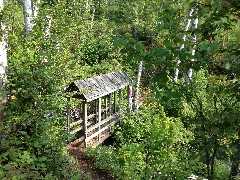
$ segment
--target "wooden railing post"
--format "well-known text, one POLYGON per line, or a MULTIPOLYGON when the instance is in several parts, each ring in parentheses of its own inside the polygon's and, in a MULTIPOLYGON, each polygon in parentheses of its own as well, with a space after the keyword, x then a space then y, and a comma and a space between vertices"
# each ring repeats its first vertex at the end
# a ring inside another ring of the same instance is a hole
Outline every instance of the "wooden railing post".
POLYGON ((116 106, 116 90, 114 93, 114 115, 117 111, 116 106))
POLYGON ((67 134, 68 140, 67 138, 67 143, 70 143, 70 128, 71 118, 70 107, 69 102, 70 104, 70 97, 68 97, 67 100, 67 134))
MULTIPOLYGON (((99 98, 98 101, 98 131, 102 130, 101 129, 101 98, 99 98)), ((101 132, 98 136, 98 143, 100 143, 100 142, 101 138, 100 140, 101 132)))
POLYGON ((112 106, 111 101, 112 97, 112 93, 110 93, 109 96, 109 116, 111 116, 112 112, 112 106))
POLYGON ((121 124, 121 111, 122 97, 122 89, 119 89, 119 111, 118 109, 119 113, 118 111, 119 124, 121 124))
MULTIPOLYGON (((86 141, 87 135, 87 103, 85 100, 83 103, 83 117, 84 131, 85 135, 84 133, 85 139, 86 141)), ((87 143, 85 140, 85 147, 87 147, 87 143)))
POLYGON ((105 118, 107 118, 107 106, 108 108, 107 103, 107 97, 106 95, 104 99, 105 103, 105 118))
POLYGON ((96 113, 95 119, 95 123, 99 122, 98 121, 98 99, 96 99, 95 102, 95 115, 96 113))

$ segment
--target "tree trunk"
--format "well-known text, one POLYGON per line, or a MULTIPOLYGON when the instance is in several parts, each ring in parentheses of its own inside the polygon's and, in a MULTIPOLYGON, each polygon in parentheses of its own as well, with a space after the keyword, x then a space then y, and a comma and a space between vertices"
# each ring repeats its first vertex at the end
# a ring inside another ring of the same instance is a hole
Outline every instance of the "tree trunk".
POLYGON ((88 11, 89 7, 88 9, 89 5, 89 4, 88 0, 86 0, 86 2, 85 7, 87 13, 89 10, 88 11))
POLYGON ((45 30, 44 36, 46 37, 44 38, 49 38, 50 36, 50 30, 52 21, 52 17, 49 15, 46 16, 47 24, 45 30))
POLYGON ((142 71, 143 61, 140 61, 139 64, 138 68, 138 72, 136 80, 136 85, 134 94, 133 103, 133 107, 134 111, 136 109, 138 109, 137 101, 138 99, 139 90, 141 75, 142 71))
MULTIPOLYGON (((49 15, 47 15, 46 18, 46 25, 44 34, 44 38, 46 39, 50 38, 50 30, 52 22, 52 17, 49 15)), ((46 54, 48 52, 47 51, 46 49, 45 51, 46 53, 43 53, 44 54, 45 54, 44 58, 43 56, 43 61, 41 62, 48 62, 48 55, 46 54)), ((58 48, 58 47, 59 46, 55 47, 58 48)))
POLYGON ((135 26, 133 21, 131 21, 131 30, 132 36, 135 40, 137 37, 137 30, 135 26))
POLYGON ((229 179, 237 179, 235 180, 240 179, 240 149, 238 149, 238 152, 236 154, 236 158, 233 163, 231 169, 231 178, 229 179))
MULTIPOLYGON (((33 20, 37 15, 38 11, 37 5, 33 5, 35 4, 30 0, 23 0, 24 10, 24 19, 26 31, 26 37, 28 37, 30 32, 32 29, 34 25, 33 20)), ((38 5, 40 2, 40 0, 38 0, 37 3, 38 5)))
MULTIPOLYGON (((185 30, 185 34, 183 36, 183 40, 185 43, 186 39, 187 35, 186 35, 190 28, 192 19, 191 20, 192 16, 192 15, 194 11, 194 9, 191 9, 189 13, 189 18, 187 20, 185 30)), ((176 68, 175 66, 173 81, 176 82, 178 81, 179 71, 178 66, 179 68, 180 61, 181 63, 180 59, 177 59, 176 62, 176 68)), ((180 48, 180 51, 184 49, 185 47, 183 43, 180 48)))
POLYGON ((214 177, 214 170, 215 158, 217 153, 217 149, 214 149, 213 153, 210 159, 210 171, 209 178, 207 179, 212 180, 214 177))
POLYGON ((94 4, 92 15, 91 21, 90 30, 92 30, 93 25, 94 21, 95 11, 96 9, 94 4))
MULTIPOLYGON (((4 89, 4 85, 6 84, 7 80, 7 38, 6 27, 2 21, 0 25, 1 29, 1 33, 0 50, 0 120, 3 115, 4 105, 5 107, 6 101, 6 93, 4 89)), ((0 13, 2 13, 3 7, 3 1, 0 1, 0 13)))
POLYGON ((32 4, 31 0, 23 0, 24 10, 24 19, 26 31, 26 36, 28 37, 31 30, 32 30, 33 26, 32 20, 33 16, 32 17, 33 13, 32 8, 32 4))
MULTIPOLYGON (((235 144, 237 144, 237 151, 234 155, 233 157, 231 171, 230 178, 231 180, 240 179, 240 141, 239 141, 235 144)), ((238 133, 238 137, 240 138, 240 130, 238 133)))
MULTIPOLYGON (((196 47, 197 39, 197 35, 196 37, 195 31, 192 37, 192 42, 193 46, 191 50, 191 54, 192 56, 191 60, 192 62, 195 61, 194 59, 196 47)), ((195 18, 192 22, 192 26, 193 30, 197 28, 198 26, 198 8, 194 8, 194 10, 193 14, 195 18)), ((191 80, 192 76, 192 72, 193 70, 194 69, 190 68, 187 73, 185 80, 186 83, 189 84, 191 80)))

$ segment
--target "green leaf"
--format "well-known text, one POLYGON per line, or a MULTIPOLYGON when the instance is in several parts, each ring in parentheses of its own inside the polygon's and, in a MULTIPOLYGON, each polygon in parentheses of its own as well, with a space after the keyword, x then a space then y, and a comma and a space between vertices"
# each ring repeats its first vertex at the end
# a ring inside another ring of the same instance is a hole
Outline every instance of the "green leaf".
POLYGON ((220 43, 216 42, 214 42, 210 44, 210 50, 209 48, 210 52, 214 52, 217 51, 220 46, 220 43))
POLYGON ((222 17, 224 18, 221 18, 222 23, 228 23, 228 19, 226 17, 222 17))
POLYGON ((200 51, 206 51, 208 48, 208 44, 201 44, 199 50, 200 51))
POLYGON ((220 3, 216 1, 215 2, 213 1, 211 5, 212 5, 213 8, 217 8, 220 7, 220 3))

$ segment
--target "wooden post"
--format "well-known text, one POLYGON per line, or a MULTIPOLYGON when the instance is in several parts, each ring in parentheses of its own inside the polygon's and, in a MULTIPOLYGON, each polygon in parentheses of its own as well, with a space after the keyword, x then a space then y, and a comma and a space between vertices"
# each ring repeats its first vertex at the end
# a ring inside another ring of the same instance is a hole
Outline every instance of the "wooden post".
MULTIPOLYGON (((101 124, 100 126, 101 120, 101 98, 99 98, 98 101, 98 131, 102 130, 101 129, 101 124)), ((99 145, 100 141, 101 132, 98 136, 98 143, 99 145)))
POLYGON ((121 110, 122 96, 122 89, 119 89, 119 111, 118 109, 119 113, 118 111, 119 124, 121 124, 121 117, 120 119, 121 115, 121 110))
POLYGON ((107 96, 105 96, 105 118, 107 118, 107 96))
POLYGON ((70 109, 69 100, 70 102, 70 97, 68 97, 67 100, 67 138, 68 136, 67 142, 70 143, 70 130, 71 116, 70 109))
POLYGON ((114 115, 117 111, 116 104, 116 90, 114 93, 114 115))
MULTIPOLYGON (((84 126, 85 140, 87 137, 87 103, 85 100, 83 103, 83 122, 84 126)), ((87 147, 87 143, 85 141, 85 147, 87 147)))
POLYGON ((112 97, 112 93, 110 93, 109 96, 109 116, 111 116, 112 112, 112 106, 111 101, 112 97))
POLYGON ((95 102, 95 115, 96 113, 95 118, 95 123, 99 122, 98 121, 98 100, 94 100, 95 102))

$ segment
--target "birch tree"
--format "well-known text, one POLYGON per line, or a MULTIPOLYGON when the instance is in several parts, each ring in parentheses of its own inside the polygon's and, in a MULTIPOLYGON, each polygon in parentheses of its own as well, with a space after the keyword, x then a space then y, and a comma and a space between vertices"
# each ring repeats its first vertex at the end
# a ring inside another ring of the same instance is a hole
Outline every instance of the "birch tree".
POLYGON ((32 29, 34 25, 33 19, 37 16, 38 10, 37 6, 40 2, 40 0, 38 0, 36 4, 35 4, 30 0, 23 0, 24 12, 24 19, 26 31, 26 37, 28 37, 30 32, 32 29))
MULTIPOLYGON (((196 34, 194 30, 198 27, 198 17, 197 12, 198 14, 198 9, 196 6, 193 10, 193 14, 194 18, 192 22, 193 33, 192 40, 192 44, 191 55, 192 57, 190 61, 192 62, 196 60, 194 58, 196 49, 197 38, 196 34)), ((185 81, 187 84, 190 83, 192 76, 193 69, 191 68, 190 68, 187 73, 185 81)))
MULTIPOLYGON (((46 24, 47 22, 44 33, 44 38, 46 39, 50 38, 50 34, 51 36, 50 31, 50 30, 52 22, 52 17, 49 15, 47 15, 46 18, 46 24)), ((43 59, 43 62, 48 62, 48 57, 46 54, 43 59)), ((59 44, 57 42, 56 48, 58 49, 59 49, 58 46, 59 48, 59 44)), ((47 52, 47 50, 44 51, 47 52)))
POLYGON ((136 81, 136 85, 134 93, 133 104, 133 109, 138 109, 138 105, 137 103, 139 91, 141 77, 142 71, 143 61, 140 61, 138 67, 138 71, 136 81))
MULTIPOLYGON (((186 22, 185 33, 183 36, 183 40, 185 43, 187 36, 187 34, 191 26, 191 23, 192 19, 191 19, 194 9, 191 9, 189 12, 189 16, 186 22)), ((181 63, 180 59, 177 59, 176 63, 176 67, 174 73, 174 79, 173 77, 174 82, 177 82, 179 77, 178 78, 179 74, 179 70, 178 68, 180 63, 181 63)), ((185 46, 183 43, 180 48, 180 52, 181 51, 185 48, 185 46)))
POLYGON ((96 8, 95 7, 95 3, 93 6, 93 10, 91 20, 90 30, 92 30, 94 21, 95 12, 96 8))
POLYGON ((88 0, 86 0, 85 5, 85 9, 87 13, 89 10, 89 4, 88 0))
MULTIPOLYGON (((186 36, 191 29, 193 31, 193 35, 190 38, 190 44, 192 44, 191 50, 191 57, 190 61, 193 62, 194 60, 194 59, 196 48, 197 37, 195 32, 194 30, 198 27, 198 17, 197 12, 198 14, 198 8, 197 7, 193 8, 189 11, 189 13, 188 18, 186 22, 185 33, 183 36, 183 40, 185 43, 188 37, 186 36)), ((176 65, 174 72, 174 79, 173 77, 174 82, 177 82, 179 77, 179 68, 178 68, 181 62, 179 58, 178 60, 177 58, 176 65)), ((186 74, 185 81, 187 84, 190 83, 191 77, 192 79, 192 74, 193 70, 191 67, 186 74)), ((180 48, 180 52, 181 51, 185 48, 185 45, 183 43, 180 48)))
MULTIPOLYGON (((2 19, 0 23, 1 29, 1 33, 0 50, 0 118, 3 111, 2 111, 4 106, 6 102, 6 93, 4 91, 4 86, 7 80, 7 45, 7 40, 6 27, 2 21, 2 19)), ((2 14, 3 8, 3 0, 0 0, 0 14, 2 14)))
POLYGON ((52 22, 52 17, 49 15, 46 16, 47 24, 45 30, 44 36, 46 37, 44 38, 49 38, 50 36, 50 30, 52 22))

